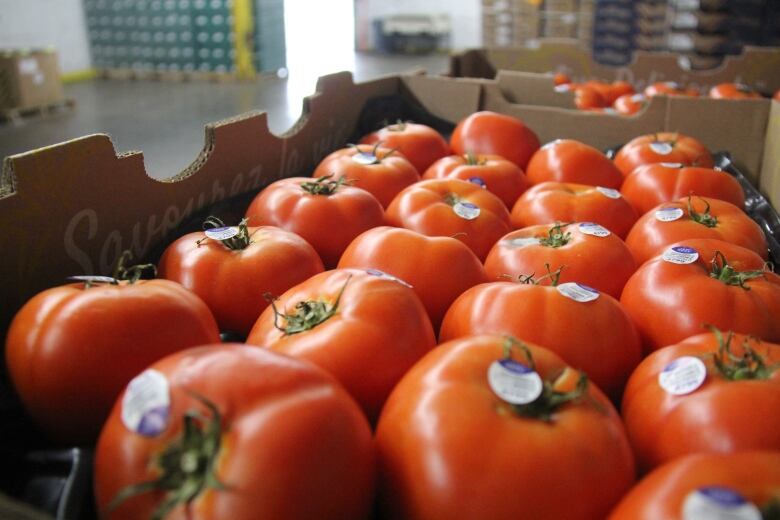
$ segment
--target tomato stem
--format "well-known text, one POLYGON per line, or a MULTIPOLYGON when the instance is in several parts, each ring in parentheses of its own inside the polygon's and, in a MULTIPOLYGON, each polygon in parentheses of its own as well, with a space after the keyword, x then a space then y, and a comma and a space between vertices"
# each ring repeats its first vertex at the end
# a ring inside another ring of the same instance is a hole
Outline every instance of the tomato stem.
POLYGON ((776 497, 772 497, 761 509, 761 515, 763 520, 780 520, 780 500, 776 497))
POLYGON ((329 174, 318 178, 314 181, 305 182, 301 184, 301 188, 308 193, 314 195, 320 195, 329 196, 335 193, 341 186, 349 184, 346 178, 342 177, 336 180, 327 180, 333 177, 333 174, 329 174))
POLYGON ((464 155, 465 163, 466 165, 475 166, 481 166, 487 163, 486 159, 472 152, 468 152, 464 155))
POLYGON ((210 416, 205 416, 197 409, 188 410, 183 417, 183 427, 181 436, 175 440, 158 456, 156 463, 160 470, 160 476, 156 479, 130 485, 120 490, 107 507, 109 512, 117 508, 120 504, 133 497, 151 491, 165 491, 165 497, 152 514, 151 520, 162 520, 175 508, 180 505, 188 506, 202 491, 208 488, 220 490, 227 489, 216 476, 216 468, 221 442, 221 414, 213 402, 194 392, 186 392, 198 400, 208 409, 210 416))
POLYGON ((320 300, 307 300, 299 302, 294 306, 295 312, 290 314, 280 312, 275 303, 277 299, 268 293, 265 294, 265 298, 270 304, 274 313, 274 327, 282 332, 286 335, 291 335, 303 332, 309 330, 326 321, 336 314, 342 296, 352 276, 350 274, 337 295, 335 301, 331 302, 320 300), (284 327, 278 324, 280 318, 284 319, 287 323, 284 327))
MULTIPOLYGON (((248 228, 248 218, 243 218, 238 225, 238 234, 230 238, 219 240, 225 247, 231 250, 245 250, 252 242, 252 237, 249 233, 248 228)), ((226 226, 221 219, 210 215, 204 222, 202 226, 203 230, 222 228, 226 226)), ((205 237, 196 241, 198 247, 210 237, 205 237)))
POLYGON ((765 363, 763 358, 750 344, 751 339, 760 344, 760 340, 753 338, 747 338, 743 341, 742 348, 743 353, 741 356, 733 354, 731 346, 734 334, 730 330, 725 340, 721 331, 716 326, 706 325, 716 337, 718 344, 718 354, 711 354, 715 366, 719 373, 727 380, 734 381, 759 379, 763 380, 768 379, 779 366, 777 364, 768 366, 765 363))
POLYGON ((745 290, 751 290, 745 283, 756 278, 765 277, 765 272, 762 270, 744 271, 740 272, 733 268, 728 262, 724 255, 720 251, 716 251, 711 262, 711 268, 710 277, 714 278, 728 285, 738 286, 745 290))
POLYGON ((406 129, 407 122, 402 121, 401 119, 397 119, 395 125, 390 125, 386 128, 391 131, 395 131, 402 132, 406 129))
POLYGON ((553 227, 548 230, 548 236, 540 238, 539 243, 540 244, 547 247, 557 248, 568 244, 571 239, 571 232, 567 231, 565 233, 562 229, 570 224, 557 222, 553 227))
POLYGON ((545 267, 548 273, 537 278, 534 278, 535 274, 534 272, 529 275, 518 275, 517 282, 523 284, 536 285, 540 285, 540 283, 546 279, 550 279, 550 286, 558 286, 562 270, 566 267, 562 264, 556 271, 552 271, 549 263, 545 263, 545 267))
POLYGON ((701 197, 696 197, 706 205, 703 213, 698 213, 693 206, 692 201, 692 196, 689 194, 687 205, 689 215, 692 220, 707 227, 712 228, 716 227, 718 223, 717 217, 711 214, 710 211, 711 207, 709 202, 705 199, 701 197))
POLYGON ((115 285, 121 280, 128 281, 129 284, 133 284, 141 278, 145 270, 152 270, 152 278, 156 276, 157 271, 155 264, 140 264, 127 267, 126 263, 132 259, 132 253, 128 250, 123 251, 118 260, 113 273, 114 282, 111 283, 115 285))

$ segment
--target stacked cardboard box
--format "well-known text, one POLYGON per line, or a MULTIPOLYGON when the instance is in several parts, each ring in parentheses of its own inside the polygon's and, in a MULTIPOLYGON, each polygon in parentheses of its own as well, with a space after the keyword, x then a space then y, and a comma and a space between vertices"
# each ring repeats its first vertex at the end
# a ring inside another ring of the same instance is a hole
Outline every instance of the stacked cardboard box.
POLYGON ((668 29, 666 0, 645 0, 638 2, 627 0, 597 0, 594 8, 595 14, 593 26, 594 35, 592 46, 595 59, 601 63, 620 65, 628 63, 634 50, 661 50, 665 48, 668 29))
POLYGON ((483 42, 486 47, 505 47, 520 46, 541 37, 556 38, 570 38, 590 42, 593 25, 593 0, 482 0, 483 42))
POLYGON ((0 110, 23 109, 38 107, 42 107, 62 102, 64 98, 56 54, 53 50, 0 50, 0 110))

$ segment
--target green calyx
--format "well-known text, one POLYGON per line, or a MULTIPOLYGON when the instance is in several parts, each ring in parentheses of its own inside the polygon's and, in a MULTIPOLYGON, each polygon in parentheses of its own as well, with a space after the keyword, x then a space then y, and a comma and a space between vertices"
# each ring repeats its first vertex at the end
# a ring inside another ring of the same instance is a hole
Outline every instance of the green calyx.
POLYGON ((746 283, 753 279, 766 277, 764 270, 742 271, 738 271, 730 265, 725 257, 720 251, 716 251, 711 262, 710 277, 718 280, 728 285, 738 286, 745 290, 750 290, 746 283))
MULTIPOLYGON (((243 218, 238 225, 238 234, 230 238, 219 240, 226 248, 234 251, 245 250, 252 242, 252 237, 249 232, 248 227, 248 218, 243 218)), ((222 220, 216 217, 210 215, 204 222, 202 227, 205 231, 211 229, 223 228, 225 225, 222 220)), ((205 237, 196 241, 196 244, 199 246, 204 242, 211 239, 209 237, 205 237)))
POLYGON ((471 166, 482 166, 488 163, 486 159, 475 154, 471 152, 469 152, 464 155, 465 164, 471 166))
POLYGON ((393 125, 388 125, 386 128, 391 131, 403 132, 406 128, 407 122, 400 120, 402 119, 397 119, 395 124, 393 125))
POLYGON ((447 193, 444 197, 444 202, 448 205, 453 207, 457 204, 463 200, 455 194, 453 193, 447 193))
POLYGON ((716 217, 710 213, 710 203, 705 199, 698 197, 705 205, 704 213, 698 213, 694 208, 692 202, 692 196, 689 195, 687 204, 688 214, 692 220, 709 228, 713 228, 718 225, 718 221, 716 217))
MULTIPOLYGON (((530 285, 540 285, 545 280, 550 280, 550 286, 558 286, 562 270, 566 267, 562 265, 556 271, 552 271, 549 263, 545 263, 546 274, 535 278, 535 272, 528 275, 518 275, 516 280, 518 283, 530 285)), ((504 277, 512 279, 510 275, 505 275, 504 277)))
POLYGON ((341 288, 334 301, 318 300, 308 300, 299 302, 295 305, 293 313, 286 313, 280 312, 276 305, 276 298, 266 292, 265 297, 272 307, 274 314, 274 327, 282 332, 286 335, 291 335, 307 331, 326 321, 336 314, 342 296, 351 278, 351 274, 341 288), (282 327, 279 322, 281 318, 286 324, 282 327))
POLYGON ((775 496, 770 499, 761 509, 762 520, 780 520, 780 498, 775 496))
POLYGON ((318 195, 329 196, 335 193, 342 186, 350 184, 344 177, 342 177, 336 180, 330 180, 333 176, 333 174, 320 177, 313 181, 304 182, 299 186, 306 192, 312 195, 318 195))
POLYGON ((126 281, 131 284, 132 284, 140 280, 143 275, 144 271, 152 271, 152 278, 156 276, 157 271, 154 264, 141 264, 129 266, 125 266, 132 258, 132 253, 128 250, 124 250, 118 260, 113 273, 113 278, 117 281, 126 281))
POLYGON ((566 223, 556 223, 553 227, 548 230, 548 236, 540 238, 539 243, 544 246, 555 248, 561 247, 569 243, 571 239, 571 232, 565 231, 562 230, 570 224, 566 223))
POLYGON ((366 152, 361 150, 359 145, 351 144, 349 146, 355 149, 356 153, 352 156, 352 160, 366 166, 381 164, 382 161, 396 152, 397 152, 397 148, 390 149, 381 159, 378 154, 378 150, 383 142, 378 140, 374 145, 370 152, 366 152))
POLYGON ((159 455, 155 462, 161 474, 157 479, 127 486, 118 493, 108 506, 109 513, 129 498, 152 491, 162 491, 166 496, 152 514, 151 520, 161 520, 179 505, 187 506, 206 489, 222 490, 226 489, 216 476, 216 465, 219 455, 221 440, 221 415, 215 405, 204 397, 190 392, 193 397, 197 399, 208 409, 210 416, 206 416, 196 409, 191 409, 184 414, 182 434, 159 455))
POLYGON ((780 365, 766 365, 763 358, 750 344, 750 338, 746 338, 742 345, 742 355, 735 355, 732 351, 733 332, 730 331, 724 340, 722 332, 714 326, 708 326, 715 336, 718 342, 718 352, 712 355, 714 365, 723 378, 730 381, 753 380, 764 380, 769 378, 780 365))

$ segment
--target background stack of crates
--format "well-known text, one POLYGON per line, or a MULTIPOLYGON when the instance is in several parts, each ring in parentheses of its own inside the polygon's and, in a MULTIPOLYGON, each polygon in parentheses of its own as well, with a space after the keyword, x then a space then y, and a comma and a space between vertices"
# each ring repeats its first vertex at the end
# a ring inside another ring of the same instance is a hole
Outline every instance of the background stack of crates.
POLYGON ((652 51, 665 50, 669 28, 668 21, 668 6, 666 0, 644 0, 640 1, 624 0, 597 0, 594 7, 593 35, 592 46, 595 60, 601 63, 616 65, 625 65, 631 60, 632 52, 637 49, 652 51))
POLYGON ((543 37, 550 38, 577 38, 589 43, 592 33, 594 0, 482 0, 482 24, 483 46, 488 47, 506 47, 521 46, 532 40, 543 37))

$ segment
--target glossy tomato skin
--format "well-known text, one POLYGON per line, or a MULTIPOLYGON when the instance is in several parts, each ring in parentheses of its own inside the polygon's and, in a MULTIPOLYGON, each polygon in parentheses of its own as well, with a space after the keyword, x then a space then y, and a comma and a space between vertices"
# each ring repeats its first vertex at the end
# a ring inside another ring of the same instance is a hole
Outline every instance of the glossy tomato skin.
POLYGON ((619 298, 624 284, 637 268, 631 252, 623 241, 616 235, 608 232, 603 236, 605 229, 592 226, 592 222, 581 225, 577 223, 560 227, 560 233, 569 237, 562 245, 553 245, 543 240, 549 237, 553 225, 548 224, 527 227, 509 233, 500 239, 491 250, 485 261, 485 269, 490 279, 495 281, 504 278, 508 275, 515 279, 521 275, 541 275, 546 272, 545 263, 554 268, 565 266, 561 273, 560 282, 580 282, 608 294, 614 298, 619 298), (529 243, 529 239, 542 239, 542 243, 529 243))
POLYGON ((412 163, 399 152, 391 148, 360 145, 337 150, 326 157, 316 167, 312 177, 317 178, 332 174, 334 179, 345 178, 351 185, 365 190, 374 195, 385 208, 398 192, 409 185, 420 180, 420 174, 412 163))
POLYGON ((723 200, 739 207, 744 207, 745 195, 737 179, 725 172, 711 168, 693 167, 684 167, 679 164, 645 164, 637 168, 626 178, 620 192, 635 208, 641 216, 662 203, 671 202, 690 195, 696 195, 708 198, 723 200))
POLYGON ((312 245, 320 256, 326 268, 334 267, 345 248, 356 236, 366 230, 384 224, 384 214, 383 207, 375 197, 365 190, 347 185, 341 185, 330 195, 309 193, 302 188, 302 184, 314 182, 311 178, 298 177, 279 180, 268 186, 255 197, 245 214, 252 226, 276 226, 299 235, 312 245))
POLYGON ((374 422, 394 385, 414 363, 436 344, 434 333, 424 306, 413 290, 403 282, 389 279, 359 269, 337 269, 319 274, 294 287, 279 297, 276 306, 281 312, 292 313, 299 302, 321 300, 334 304, 343 288, 336 313, 328 319, 308 330, 292 334, 277 329, 274 324, 285 325, 284 318, 275 319, 273 308, 267 308, 258 320, 247 338, 247 344, 263 347, 309 361, 323 368, 336 377, 361 406, 369 419, 374 422))
POLYGON ((455 178, 479 184, 502 200, 507 208, 511 208, 520 195, 529 188, 530 184, 521 168, 510 161, 496 155, 487 155, 461 156, 453 155, 438 160, 424 172, 423 179, 455 178))
POLYGON ((763 99, 762 95, 747 85, 735 83, 722 83, 712 87, 709 92, 709 97, 719 99, 763 99))
POLYGON ((780 101, 780 89, 778 89, 774 94, 772 99, 775 101, 780 101))
POLYGON ((710 238, 727 241, 750 249, 765 259, 769 258, 766 239, 759 225, 738 207, 725 201, 700 197, 686 197, 676 201, 661 204, 642 215, 626 238, 626 244, 634 256, 638 265, 661 253, 672 243, 694 238, 710 238), (713 226, 695 220, 689 211, 689 203, 693 209, 695 215, 703 215, 709 205, 709 215, 716 219, 713 226))
POLYGON ((395 276, 409 283, 424 304, 436 333, 446 311, 454 300, 467 289, 488 280, 483 266, 478 257, 462 242, 451 237, 429 237, 411 230, 393 227, 378 227, 363 233, 354 240, 343 254, 338 267, 347 268, 377 269, 395 276))
POLYGON ((520 197, 512 209, 509 222, 516 228, 558 222, 595 222, 605 227, 623 239, 637 220, 637 213, 631 204, 616 190, 580 184, 554 182, 550 181, 534 185, 520 197))
POLYGON ((727 488, 737 492, 745 499, 762 508, 772 500, 780 499, 777 491, 780 487, 780 453, 773 451, 747 451, 730 454, 696 454, 678 458, 660 467, 641 480, 621 501, 611 513, 607 520, 684 520, 683 505, 690 494, 702 488, 713 487, 727 488))
POLYGON ((49 289, 37 294, 22 307, 11 323, 6 341, 6 361, 10 377, 27 411, 49 436, 59 442, 72 445, 93 443, 117 396, 128 381, 149 364, 171 353, 193 346, 219 341, 219 330, 212 314, 201 299, 177 283, 166 280, 140 280, 134 283, 96 284, 87 289, 83 283, 70 284, 49 289))
POLYGON ((646 354, 705 331, 704 325, 709 324, 721 329, 754 335, 770 342, 780 341, 780 321, 776 320, 780 312, 780 276, 766 271, 762 276, 745 282, 745 288, 735 285, 730 285, 710 276, 712 268, 711 263, 717 252, 721 252, 736 271, 763 271, 765 261, 754 252, 733 244, 713 239, 691 239, 671 244, 669 248, 680 246, 692 248, 699 254, 694 263, 678 264, 666 261, 661 254, 645 262, 626 283, 620 301, 640 332, 646 354))
POLYGON ((408 122, 389 125, 377 131, 364 136, 360 141, 361 144, 374 144, 378 143, 387 148, 396 149, 413 164, 419 174, 423 172, 437 160, 450 154, 450 147, 442 135, 434 129, 425 125, 408 122))
POLYGON ((597 386, 613 399, 618 400, 626 380, 640 359, 640 341, 636 329, 626 313, 615 299, 603 293, 593 301, 579 302, 564 296, 556 287, 510 282, 492 282, 473 287, 462 294, 452 305, 445 315, 439 337, 440 343, 462 337, 481 334, 505 334, 549 348, 572 366, 585 372, 597 386))
POLYGON ((268 303, 263 294, 278 295, 300 282, 324 270, 322 262, 314 248, 298 235, 272 226, 247 228, 253 240, 244 250, 231 250, 220 241, 207 239, 204 232, 191 233, 179 238, 167 247, 159 263, 159 276, 180 283, 203 299, 212 311, 221 330, 227 330, 246 335, 268 303))
MULTIPOLYGON (((694 336, 654 352, 642 361, 629 380, 623 397, 622 414, 633 449, 641 468, 648 470, 677 457, 699 452, 720 453, 762 449, 780 451, 780 420, 774 412, 780 405, 780 372, 775 369, 767 379, 730 380, 722 375, 715 366, 714 356, 718 354, 719 343, 715 334, 710 332, 694 336), (692 356, 701 359, 707 368, 707 376, 700 387, 685 395, 673 395, 665 391, 659 383, 659 375, 668 364, 683 356, 692 356)), ((780 345, 763 342, 737 333, 730 342, 731 352, 736 356, 744 355, 743 342, 747 341, 753 351, 760 355, 768 367, 780 362, 780 345)))
POLYGON ((627 176, 639 166, 658 163, 680 163, 687 166, 695 165, 699 167, 712 168, 714 164, 711 154, 703 144, 694 138, 677 133, 667 132, 660 132, 636 137, 624 145, 615 156, 614 163, 624 176, 627 176))
POLYGON ((568 75, 564 73, 558 72, 553 75, 553 82, 555 86, 561 85, 564 84, 571 83, 571 79, 568 75))
POLYGON ((413 230, 428 236, 450 236, 462 241, 482 260, 496 241, 510 230, 509 212, 503 202, 497 197, 477 184, 457 179, 431 179, 421 181, 403 190, 391 203, 386 212, 386 219, 388 224, 413 230), (475 205, 478 209, 478 215, 473 218, 462 211, 462 203, 475 205))
POLYGON ((603 108, 609 105, 606 97, 600 90, 588 84, 574 86, 572 89, 574 92, 574 103, 576 107, 581 110, 586 110, 603 108))
POLYGON ((686 88, 679 84, 674 82, 657 82, 650 85, 644 90, 644 94, 649 97, 652 97, 657 95, 676 96, 688 96, 695 97, 699 96, 698 90, 691 88, 686 88))
POLYGON ((526 170, 529 181, 535 185, 547 181, 582 184, 618 189, 623 181, 623 175, 609 159, 597 149, 578 141, 567 139, 559 139, 546 144, 533 155, 526 170))
MULTIPOLYGON (((394 390, 382 414, 376 434, 380 471, 380 502, 385 518, 411 520, 441 518, 510 520, 519 518, 548 519, 602 519, 634 480, 634 464, 618 416, 604 395, 593 385, 588 386, 590 398, 567 404, 557 410, 549 422, 520 416, 488 387, 487 374, 490 365, 503 357, 505 338, 500 336, 474 336, 442 344, 415 365, 394 390)), ((540 376, 552 379, 567 367, 559 358, 543 348, 528 344, 540 376)), ((522 355, 515 354, 513 358, 522 362, 522 355)))
POLYGON ((168 380, 170 399, 170 419, 166 428, 157 436, 142 436, 128 429, 121 418, 122 400, 118 401, 100 436, 95 459, 95 493, 100 517, 112 520, 149 518, 163 498, 162 492, 149 492, 129 499, 109 513, 108 505, 123 487, 158 478, 156 459, 181 435, 183 413, 195 409, 207 417, 211 413, 192 394, 196 394, 212 402, 221 414, 220 452, 217 458, 215 476, 227 489, 207 488, 194 499, 187 510, 180 505, 164 518, 199 520, 229 518, 233 520, 310 519, 365 519, 369 513, 374 490, 374 456, 370 428, 356 403, 331 376, 311 364, 272 352, 233 344, 191 349, 166 358, 151 366, 168 380), (348 494, 337 489, 350 489, 348 494))
POLYGON ((541 145, 535 132, 518 119, 511 116, 488 111, 481 111, 470 115, 458 123, 450 139, 450 145, 455 155, 463 155, 468 153, 481 154, 492 154, 499 155, 525 169, 531 156, 541 145))
POLYGON ((643 94, 624 94, 617 98, 613 104, 613 108, 618 111, 618 113, 625 115, 632 115, 641 111, 648 103, 648 98, 643 94))

